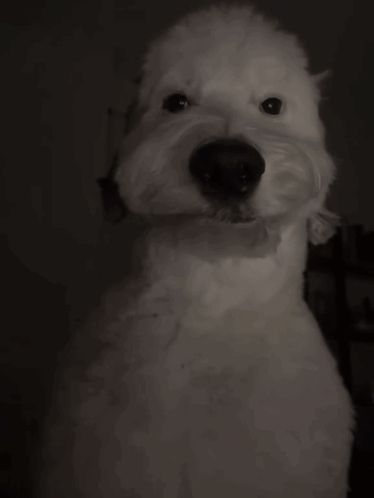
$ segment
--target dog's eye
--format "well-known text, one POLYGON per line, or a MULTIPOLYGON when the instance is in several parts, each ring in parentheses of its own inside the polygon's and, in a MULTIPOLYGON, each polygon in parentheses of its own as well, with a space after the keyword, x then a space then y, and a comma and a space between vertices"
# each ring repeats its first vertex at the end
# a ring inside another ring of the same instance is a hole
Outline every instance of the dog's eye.
POLYGON ((283 105, 282 101, 279 98, 275 97, 270 97, 265 100, 260 104, 260 108, 264 113, 274 115, 278 115, 281 113, 283 105))
POLYGON ((190 104, 190 103, 187 97, 183 94, 179 93, 175 93, 170 95, 164 99, 163 104, 163 108, 169 111, 174 113, 182 111, 187 108, 190 104))

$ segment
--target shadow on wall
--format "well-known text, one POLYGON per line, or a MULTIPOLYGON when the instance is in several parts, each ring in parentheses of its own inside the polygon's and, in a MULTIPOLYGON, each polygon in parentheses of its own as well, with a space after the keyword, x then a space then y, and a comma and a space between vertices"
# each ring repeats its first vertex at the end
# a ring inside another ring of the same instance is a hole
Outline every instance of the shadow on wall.
POLYGON ((61 346, 61 340, 67 327, 67 309, 65 305, 65 288, 61 285, 51 283, 26 268, 9 250, 3 238, 0 238, 0 260, 7 263, 2 268, 0 284, 0 293, 2 297, 2 316, 0 360, 0 495, 6 497, 8 492, 19 493, 13 496, 29 496, 28 483, 28 472, 29 458, 33 450, 38 434, 38 428, 44 410, 45 396, 49 389, 56 360, 56 352, 61 346))

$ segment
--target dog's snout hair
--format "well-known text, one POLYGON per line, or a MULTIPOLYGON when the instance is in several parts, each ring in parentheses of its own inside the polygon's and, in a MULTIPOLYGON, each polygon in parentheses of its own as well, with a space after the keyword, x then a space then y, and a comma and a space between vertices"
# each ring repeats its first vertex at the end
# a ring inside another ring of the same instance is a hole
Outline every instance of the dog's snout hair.
POLYGON ((217 199, 222 201, 229 200, 239 201, 247 198, 257 185, 265 169, 265 161, 261 155, 255 147, 242 141, 233 139, 222 139, 209 142, 198 147, 192 154, 189 163, 189 169, 203 194, 209 198, 217 199))

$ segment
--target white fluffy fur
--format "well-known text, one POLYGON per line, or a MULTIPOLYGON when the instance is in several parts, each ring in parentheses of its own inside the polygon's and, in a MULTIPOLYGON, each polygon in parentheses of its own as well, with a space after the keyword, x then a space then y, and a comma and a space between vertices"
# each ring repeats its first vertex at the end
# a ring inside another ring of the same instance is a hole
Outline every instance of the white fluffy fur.
POLYGON ((64 389, 57 390, 54 412, 58 421, 50 424, 41 497, 56 498, 345 498, 347 490, 347 474, 351 441, 352 413, 350 401, 315 321, 301 297, 306 253, 307 226, 315 243, 329 236, 329 215, 322 206, 335 169, 325 149, 323 128, 318 115, 318 92, 315 79, 308 74, 306 57, 295 39, 248 8, 212 8, 187 17, 153 45, 146 57, 137 123, 123 142, 117 179, 123 199, 132 212, 148 217, 153 226, 147 238, 144 277, 112 293, 84 331, 77 335, 62 376, 64 389), (229 210, 215 208, 201 195, 188 171, 188 159, 198 144, 221 137, 237 137, 256 145, 266 160, 266 170, 255 193, 241 206, 242 223, 231 224, 229 210), (182 113, 169 114, 161 108, 163 99, 172 92, 185 92, 194 104, 182 113), (260 101, 275 94, 285 101, 285 111, 279 116, 268 116, 259 111, 260 101))

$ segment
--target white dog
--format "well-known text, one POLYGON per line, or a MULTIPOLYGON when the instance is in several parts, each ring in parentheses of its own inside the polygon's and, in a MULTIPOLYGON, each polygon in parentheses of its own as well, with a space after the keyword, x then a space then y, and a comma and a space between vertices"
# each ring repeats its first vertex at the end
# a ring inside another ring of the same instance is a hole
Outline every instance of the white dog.
POLYGON ((147 237, 143 278, 112 293, 85 331, 76 337, 63 377, 63 387, 56 396, 55 420, 49 432, 41 497, 55 498, 345 498, 353 421, 351 402, 315 321, 302 298, 308 229, 313 240, 320 241, 330 230, 323 203, 334 174, 333 164, 325 149, 323 128, 319 116, 317 79, 308 74, 306 58, 296 39, 247 7, 209 9, 187 17, 153 45, 146 58, 135 121, 123 144, 114 177, 128 210, 147 219, 152 226, 147 237))

